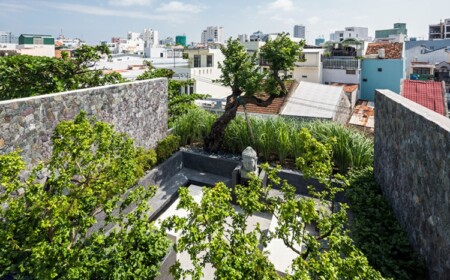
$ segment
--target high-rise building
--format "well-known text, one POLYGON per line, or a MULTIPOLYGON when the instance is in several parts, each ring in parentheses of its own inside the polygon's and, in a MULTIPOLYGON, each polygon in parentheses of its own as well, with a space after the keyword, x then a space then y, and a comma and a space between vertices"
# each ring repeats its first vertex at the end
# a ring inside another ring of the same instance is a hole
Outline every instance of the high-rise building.
POLYGON ((186 46, 187 44, 186 36, 184 35, 177 35, 175 39, 176 43, 176 45, 186 46))
POLYGON ((205 45, 209 43, 217 43, 224 44, 224 31, 223 27, 215 26, 208 26, 206 30, 202 31, 201 36, 201 43, 205 45))
POLYGON ((297 38, 301 38, 305 39, 305 26, 303 25, 295 25, 293 31, 293 37, 297 38))
POLYGON ((144 29, 144 30, 142 34, 142 38, 144 41, 144 47, 147 48, 151 48, 158 47, 159 43, 158 35, 158 31, 148 28, 149 29, 144 29))
POLYGON ((13 35, 12 32, 6 31, 0 31, 0 43, 13 44, 17 43, 17 39, 19 39, 13 35))
POLYGON ((450 18, 449 18, 444 21, 441 20, 439 24, 435 24, 429 25, 429 39, 446 39, 450 38, 450 18))

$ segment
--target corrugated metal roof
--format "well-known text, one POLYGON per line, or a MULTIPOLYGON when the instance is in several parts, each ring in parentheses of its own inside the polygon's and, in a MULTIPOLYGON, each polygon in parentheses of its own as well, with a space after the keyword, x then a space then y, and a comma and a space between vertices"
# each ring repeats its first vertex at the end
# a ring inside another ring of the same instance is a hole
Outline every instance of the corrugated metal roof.
POLYGON ((404 80, 403 85, 402 95, 407 98, 423 106, 440 114, 445 116, 444 99, 444 94, 443 89, 442 82, 426 81, 404 80))
POLYGON ((337 111, 339 110, 339 104, 341 96, 343 93, 343 87, 326 85, 301 81, 294 93, 288 99, 284 109, 281 113, 281 115, 290 116, 327 119, 332 119, 337 111))

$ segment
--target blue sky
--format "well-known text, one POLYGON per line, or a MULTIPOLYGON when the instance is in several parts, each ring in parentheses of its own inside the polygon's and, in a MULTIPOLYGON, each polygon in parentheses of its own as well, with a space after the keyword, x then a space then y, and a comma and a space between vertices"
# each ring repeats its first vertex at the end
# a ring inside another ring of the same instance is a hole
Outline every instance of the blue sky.
POLYGON ((285 31, 292 33, 294 24, 302 24, 306 26, 308 42, 322 35, 328 40, 331 32, 349 26, 360 26, 369 27, 369 36, 374 36, 374 30, 391 28, 394 22, 407 22, 408 36, 427 37, 428 24, 437 23, 441 19, 450 18, 450 0, 433 0, 432 4, 422 0, 379 0, 373 1, 359 0, 323 0, 309 1, 287 0, 224 0, 220 1, 190 0, 33 0, 0 0, 0 31, 11 31, 17 35, 24 33, 34 33, 58 35, 61 29, 66 37, 76 37, 84 39, 89 43, 97 43, 115 36, 125 37, 128 31, 140 32, 145 28, 152 28, 158 30, 161 38, 186 34, 188 42, 199 41, 201 32, 206 26, 217 25, 224 27, 226 37, 244 33, 250 34, 258 30, 267 33, 285 31))

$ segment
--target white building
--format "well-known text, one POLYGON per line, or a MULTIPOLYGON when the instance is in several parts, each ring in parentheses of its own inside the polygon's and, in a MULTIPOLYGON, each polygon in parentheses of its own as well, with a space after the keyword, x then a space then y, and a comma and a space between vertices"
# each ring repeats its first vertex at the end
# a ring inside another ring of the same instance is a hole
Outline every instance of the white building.
POLYGON ((225 42, 224 35, 224 31, 223 27, 215 26, 210 26, 206 28, 208 29, 202 31, 201 36, 201 43, 205 45, 205 46, 209 43, 217 43, 224 44, 225 42))
POLYGON ((300 61, 295 63, 295 67, 293 73, 293 79, 299 81, 303 81, 315 83, 323 83, 323 75, 322 60, 325 49, 303 49, 302 54, 302 59, 305 61, 300 61))
POLYGON ((298 38, 306 39, 304 38, 306 38, 305 27, 304 25, 295 25, 293 31, 293 37, 298 38))
POLYGON ((22 54, 30 55, 35 56, 40 56, 55 57, 55 39, 50 35, 25 34, 19 35, 19 43, 17 47, 18 51, 22 54))
POLYGON ((6 31, 0 31, 0 43, 9 44, 17 44, 17 37, 12 34, 12 32, 6 31))
POLYGON ((142 34, 142 38, 144 42, 144 47, 147 48, 152 48, 159 47, 159 42, 158 31, 149 28, 144 30, 142 34))
POLYGON ((346 27, 345 30, 341 31, 335 31, 334 33, 330 34, 330 41, 336 42, 340 42, 346 39, 352 38, 355 39, 366 41, 372 41, 372 38, 368 36, 368 28, 364 27, 346 27))
POLYGON ((249 37, 248 34, 239 34, 238 36, 238 40, 242 43, 248 42, 249 41, 249 37))

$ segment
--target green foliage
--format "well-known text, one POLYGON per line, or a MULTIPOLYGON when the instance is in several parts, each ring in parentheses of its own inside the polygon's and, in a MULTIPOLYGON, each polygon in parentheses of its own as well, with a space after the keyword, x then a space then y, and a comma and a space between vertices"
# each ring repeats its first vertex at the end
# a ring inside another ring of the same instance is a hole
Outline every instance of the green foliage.
POLYGON ((260 54, 261 58, 269 64, 271 73, 266 84, 266 91, 277 95, 280 94, 287 94, 287 91, 282 81, 290 78, 287 72, 294 70, 294 63, 298 61, 301 55, 301 52, 304 45, 304 41, 297 43, 291 40, 288 33, 283 33, 279 35, 273 40, 268 39, 265 45, 261 47, 260 54), (280 93, 278 86, 282 87, 280 93), (283 74, 283 76, 279 75, 283 74))
POLYGON ((210 133, 212 125, 216 119, 215 115, 197 107, 193 108, 185 114, 181 116, 174 122, 173 129, 173 134, 179 136, 181 140, 181 145, 183 146, 191 144, 202 141, 204 136, 210 133))
POLYGON ((145 175, 145 171, 151 170, 150 169, 157 164, 157 155, 155 150, 151 149, 146 150, 142 147, 138 147, 136 150, 136 160, 137 164, 136 169, 136 176, 138 179, 145 175))
POLYGON ((231 87, 233 94, 237 96, 243 93, 247 96, 251 96, 260 91, 264 75, 259 72, 256 53, 254 55, 250 56, 244 46, 237 40, 228 39, 226 46, 221 46, 221 50, 225 58, 223 62, 218 64, 222 72, 220 79, 218 81, 224 86, 231 87))
POLYGON ((377 269, 386 277, 391 277, 395 279, 426 279, 425 273, 424 264, 413 251, 411 247, 405 231, 399 225, 394 215, 390 206, 384 197, 380 187, 375 181, 372 168, 365 168, 367 169, 352 173, 350 179, 350 186, 346 192, 346 195, 350 202, 350 209, 354 215, 354 221, 352 224, 352 234, 357 246, 366 256, 373 267, 377 269))
POLYGON ((29 178, 24 182, 18 179, 24 165, 17 152, 7 155, 0 155, 0 174, 2 189, 0 196, 0 218, 0 278, 9 276, 19 279, 116 279, 151 278, 155 277, 159 269, 159 263, 166 254, 169 242, 164 232, 155 228, 152 223, 148 223, 148 199, 154 195, 155 188, 132 187, 135 182, 136 156, 132 140, 125 135, 115 132, 111 126, 101 122, 91 123, 86 117, 85 113, 80 113, 74 121, 65 121, 58 124, 54 131, 52 156, 47 163, 41 163, 33 169, 29 178), (104 221, 95 219, 98 213, 105 217, 104 221), (134 211, 128 211, 132 204, 136 207, 134 211), (117 225, 109 231, 109 225, 117 225), (92 231, 94 225, 99 228, 92 231))
POLYGON ((180 137, 175 135, 168 135, 167 137, 157 143, 156 151, 158 162, 162 162, 167 159, 176 151, 180 148, 180 137))
POLYGON ((109 49, 105 46, 97 46, 93 47, 84 45, 75 51, 73 60, 66 57, 62 59, 24 55, 0 57, 0 100, 5 100, 71 90, 124 82, 123 78, 117 73, 103 74, 102 70, 92 70, 88 67, 100 59, 102 54, 109 54, 109 49))
POLYGON ((171 230, 180 231, 180 236, 173 248, 178 253, 185 252, 189 255, 193 265, 192 269, 183 269, 178 260, 171 270, 177 280, 185 278, 199 279, 203 274, 202 269, 209 263, 215 270, 215 279, 279 279, 273 264, 267 259, 268 250, 258 248, 264 247, 273 239, 279 239, 297 255, 291 264, 291 270, 287 274, 287 279, 383 279, 380 273, 370 267, 366 258, 354 245, 345 228, 347 217, 345 204, 334 205, 335 194, 343 189, 331 184, 330 178, 332 170, 331 148, 318 142, 307 130, 302 130, 299 135, 304 141, 300 166, 303 172, 313 174, 326 185, 323 191, 317 192, 311 189, 314 198, 295 195, 295 188, 277 176, 278 169, 270 169, 266 163, 262 167, 268 174, 269 181, 281 186, 281 196, 270 195, 272 186, 263 187, 260 179, 254 176, 247 186, 239 185, 235 188, 235 201, 238 207, 232 205, 232 191, 222 182, 211 188, 204 188, 202 199, 200 203, 195 202, 188 189, 184 188, 180 190, 180 202, 178 207, 187 211, 187 217, 172 217, 164 222, 163 226, 171 230), (278 226, 267 234, 263 232, 258 224, 254 229, 250 229, 247 222, 250 216, 262 212, 271 213, 278 221, 278 226), (325 198, 333 200, 328 202, 325 198))
POLYGON ((335 165, 343 175, 351 169, 359 169, 374 165, 373 164, 373 154, 374 150, 373 145, 373 140, 355 129, 331 122, 322 122, 319 121, 306 123, 303 125, 310 130, 313 136, 323 143, 327 143, 332 146, 333 154, 333 160, 335 165))

